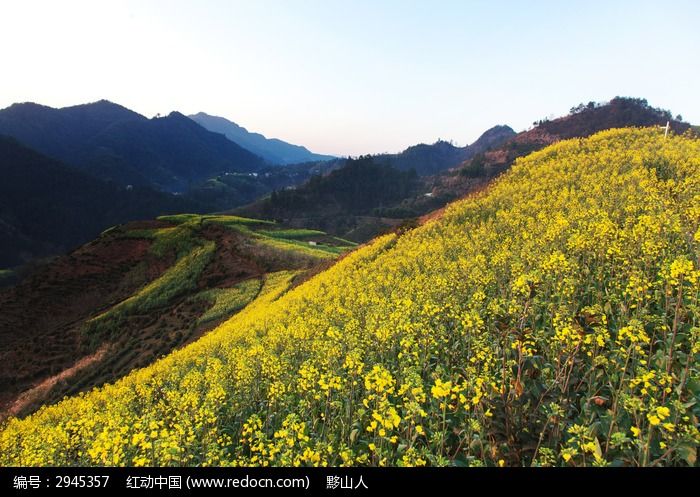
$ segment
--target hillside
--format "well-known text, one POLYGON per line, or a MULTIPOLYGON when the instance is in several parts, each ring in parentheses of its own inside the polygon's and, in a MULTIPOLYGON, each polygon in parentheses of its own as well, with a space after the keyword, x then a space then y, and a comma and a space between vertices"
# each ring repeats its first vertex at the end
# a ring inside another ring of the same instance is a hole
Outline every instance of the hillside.
POLYGON ((313 153, 305 147, 291 144, 275 138, 270 139, 259 133, 250 132, 245 128, 222 117, 209 115, 202 112, 188 116, 188 117, 206 129, 210 131, 222 134, 235 143, 261 157, 271 164, 284 165, 308 162, 330 160, 336 157, 313 153))
POLYGON ((561 140, 588 136, 602 130, 634 126, 665 126, 668 121, 672 130, 680 135, 691 127, 686 123, 674 120, 670 111, 652 107, 645 99, 616 97, 608 102, 602 103, 589 102, 572 108, 569 115, 551 120, 546 119, 536 122, 532 129, 519 133, 499 146, 483 151, 453 170, 425 180, 425 184, 432 196, 427 203, 424 198, 411 202, 411 207, 419 214, 427 213, 440 203, 444 204, 479 188, 506 169, 517 159, 561 140))
POLYGON ((365 156, 355 159, 347 159, 342 167, 334 170, 324 176, 313 176, 308 182, 296 188, 274 191, 271 196, 253 204, 236 209, 233 212, 243 215, 253 215, 282 220, 296 226, 305 226, 345 235, 349 234, 363 216, 372 215, 376 209, 386 205, 391 205, 418 191, 419 182, 416 173, 412 170, 405 172, 388 165, 378 163, 375 157, 365 156))
POLYGON ((332 260, 351 246, 347 243, 310 230, 289 230, 270 222, 221 216, 177 215, 151 221, 133 222, 110 229, 92 242, 40 268, 16 286, 0 292, 0 341, 4 344, 0 353, 0 413, 27 414, 42 405, 122 377, 135 368, 147 366, 159 357, 196 339, 223 319, 227 318, 255 299, 262 285, 278 278, 302 277, 304 272, 332 260))
POLYGON ((695 465, 699 443, 700 379, 697 367, 700 234, 700 140, 670 135, 669 139, 654 128, 610 130, 585 139, 565 140, 520 160, 487 190, 451 205, 442 216, 401 236, 387 235, 354 252, 328 270, 286 293, 284 281, 267 282, 255 303, 191 345, 109 386, 67 400, 22 420, 10 420, 0 434, 0 464, 174 465, 425 465, 695 465))
POLYGON ((302 185, 313 177, 326 174, 345 165, 346 159, 332 159, 323 161, 287 165, 283 167, 277 166, 267 166, 256 173, 223 173, 191 187, 185 197, 194 202, 209 206, 209 211, 226 211, 242 205, 250 204, 274 192, 302 185))
POLYGON ((15 104, 0 111, 0 134, 11 136, 28 146, 46 155, 79 168, 101 179, 113 181, 120 185, 145 185, 167 191, 185 191, 193 184, 224 172, 253 172, 263 167, 263 160, 217 133, 208 131, 176 111, 165 117, 147 118, 116 104, 104 100, 94 103, 57 109, 32 103, 15 104))
POLYGON ((83 172, 30 150, 13 139, 0 136, 0 234, 0 269, 19 265, 34 259, 65 252, 95 237, 107 227, 130 220, 153 217, 158 215, 197 209, 200 204, 144 187, 127 189, 101 181, 83 172))

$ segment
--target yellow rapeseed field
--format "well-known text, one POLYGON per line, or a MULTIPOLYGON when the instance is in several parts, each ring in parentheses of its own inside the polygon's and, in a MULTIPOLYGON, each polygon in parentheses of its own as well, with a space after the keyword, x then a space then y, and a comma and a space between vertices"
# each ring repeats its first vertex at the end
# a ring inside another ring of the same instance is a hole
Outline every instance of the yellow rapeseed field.
POLYGON ((288 292, 292 273, 275 273, 267 278, 257 299, 241 312, 197 342, 115 383, 46 408, 23 420, 9 420, 0 431, 0 465, 542 465, 695 465, 699 441, 700 383, 696 359, 700 353, 699 263, 700 251, 700 141, 688 137, 668 136, 655 129, 622 129, 558 143, 523 159, 485 191, 449 206, 443 217, 401 236, 387 235, 347 256, 330 269, 288 292))

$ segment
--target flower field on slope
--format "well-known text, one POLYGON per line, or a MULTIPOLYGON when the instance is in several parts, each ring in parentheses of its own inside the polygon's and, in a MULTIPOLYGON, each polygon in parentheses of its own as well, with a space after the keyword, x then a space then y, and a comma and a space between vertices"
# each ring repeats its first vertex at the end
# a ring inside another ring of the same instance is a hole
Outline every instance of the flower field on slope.
POLYGON ((696 361, 700 352, 699 266, 700 248, 700 141, 685 137, 668 137, 654 129, 605 131, 587 139, 561 142, 524 158, 485 192, 451 205, 443 217, 398 237, 390 234, 351 254, 327 271, 286 293, 291 274, 269 275, 258 298, 237 315, 195 343, 108 386, 43 409, 24 420, 9 420, 0 433, 0 464, 5 465, 502 465, 695 465, 700 436, 700 378, 696 361))

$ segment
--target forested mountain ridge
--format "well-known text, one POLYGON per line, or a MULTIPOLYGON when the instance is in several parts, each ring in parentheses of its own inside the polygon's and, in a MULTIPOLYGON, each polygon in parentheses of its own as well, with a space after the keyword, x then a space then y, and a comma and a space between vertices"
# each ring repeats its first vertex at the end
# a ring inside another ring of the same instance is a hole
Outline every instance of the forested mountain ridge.
POLYGON ((183 192, 193 185, 223 172, 254 172, 265 166, 262 159, 217 133, 212 133, 178 112, 150 119, 116 104, 103 100, 93 103, 57 109, 32 103, 15 104, 0 111, 0 134, 11 136, 28 146, 44 154, 79 168, 100 179, 112 181, 122 186, 131 185, 150 186, 161 190, 183 192))

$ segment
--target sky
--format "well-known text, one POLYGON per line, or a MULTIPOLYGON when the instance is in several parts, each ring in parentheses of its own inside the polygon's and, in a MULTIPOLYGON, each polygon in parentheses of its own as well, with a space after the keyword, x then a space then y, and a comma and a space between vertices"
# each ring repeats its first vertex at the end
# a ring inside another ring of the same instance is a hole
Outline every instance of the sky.
POLYGON ((451 139, 457 145, 469 144, 494 124, 508 124, 519 132, 541 118, 563 115, 580 102, 606 101, 618 95, 646 98, 652 106, 666 108, 695 124, 700 124, 700 35, 700 1, 665 1, 411 0, 174 0, 72 1, 0 0, 0 109, 17 102, 33 101, 58 108, 107 98, 149 117, 174 111, 190 114, 201 111, 227 118, 253 131, 309 147, 314 152, 344 155, 401 151, 410 145, 451 139))

